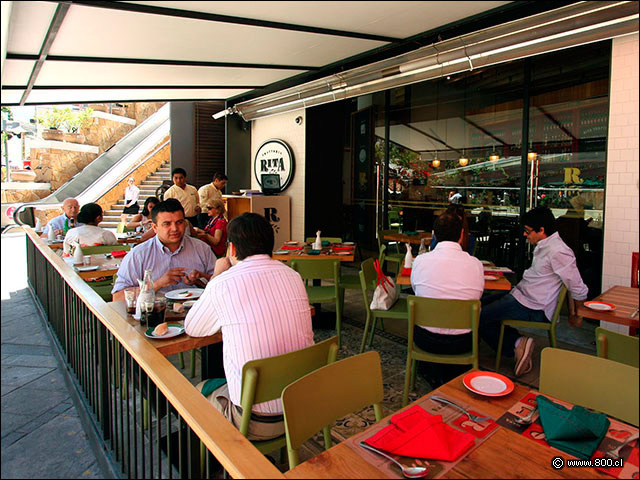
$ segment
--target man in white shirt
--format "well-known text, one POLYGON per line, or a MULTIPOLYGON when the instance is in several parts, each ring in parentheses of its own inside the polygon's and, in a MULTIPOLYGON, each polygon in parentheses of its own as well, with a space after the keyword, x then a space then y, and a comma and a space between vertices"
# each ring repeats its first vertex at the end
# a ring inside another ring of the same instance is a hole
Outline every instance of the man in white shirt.
POLYGON ((209 205, 216 200, 223 200, 222 196, 222 192, 227 184, 228 178, 224 173, 216 172, 213 177, 212 183, 204 185, 198 189, 199 200, 201 207, 204 207, 204 212, 198 215, 199 224, 200 228, 204 228, 209 220, 206 206, 209 205))
POLYGON ((53 228, 55 235, 64 235, 70 229, 76 226, 76 218, 80 210, 79 202, 74 198, 68 198, 64 200, 62 207, 63 214, 51 219, 43 229, 42 238, 47 238, 49 233, 49 229, 53 228))
MULTIPOLYGON (((217 261, 214 273, 203 294, 186 316, 185 329, 190 336, 199 337, 212 335, 221 330, 224 338, 223 362, 227 383, 207 395, 208 400, 238 428, 242 417, 240 409, 243 365, 248 361, 283 354, 313 345, 313 335, 308 297, 301 276, 288 266, 271 258, 274 244, 274 235, 272 227, 264 217, 254 213, 246 213, 233 219, 228 226, 228 256, 217 261)), ((248 436, 249 440, 264 440, 277 437, 284 433, 281 401, 277 399, 254 406, 248 436)), ((204 394, 208 382, 203 382, 197 386, 204 394)))
MULTIPOLYGON (((452 212, 446 212, 439 216, 434 225, 435 234, 439 240, 434 250, 428 253, 418 255, 413 264, 411 275, 411 283, 416 296, 440 299, 473 300, 480 299, 484 290, 484 274, 482 262, 462 250, 463 230, 462 218, 452 212)), ((443 354, 456 354, 470 351, 472 347, 472 335, 470 330, 424 327, 416 326, 414 330, 414 340, 417 346, 429 352, 443 354)), ((420 371, 434 389, 454 378, 471 367, 464 365, 455 365, 420 362, 420 371)))
POLYGON ((198 225, 197 215, 202 211, 199 202, 199 197, 197 189, 193 186, 186 183, 186 171, 181 168, 175 168, 172 172, 172 179, 174 183, 163 195, 163 201, 174 197, 183 205, 185 218, 196 228, 198 225))
MULTIPOLYGON (((497 349, 502 321, 508 319, 543 322, 550 322, 557 304, 558 295, 563 283, 576 301, 586 299, 588 290, 579 273, 573 251, 563 242, 556 230, 556 222, 552 212, 547 207, 537 207, 523 215, 524 235, 529 243, 535 246, 531 267, 525 271, 522 280, 507 294, 489 296, 484 299, 480 320, 480 335, 492 348, 497 349)), ((502 354, 509 357, 515 355, 514 373, 517 377, 527 373, 532 369, 532 354, 535 345, 533 338, 521 336, 515 328, 505 326, 502 354)))

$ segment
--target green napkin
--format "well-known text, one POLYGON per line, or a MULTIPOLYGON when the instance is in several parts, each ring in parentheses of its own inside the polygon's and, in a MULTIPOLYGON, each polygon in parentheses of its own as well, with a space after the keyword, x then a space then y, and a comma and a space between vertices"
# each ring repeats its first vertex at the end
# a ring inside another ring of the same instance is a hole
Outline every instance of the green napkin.
POLYGON ((328 246, 332 243, 326 240, 322 240, 324 241, 321 241, 321 245, 324 247, 328 246))
POLYGON ((309 255, 319 255, 321 252, 321 250, 318 250, 312 249, 305 252, 309 255))
POLYGON ((605 436, 608 430, 610 422, 606 415, 591 412, 580 406, 575 406, 570 410, 541 395, 537 395, 537 402, 540 420, 545 433, 546 441, 552 446, 581 459, 590 459, 605 436))
POLYGON ((402 233, 406 235, 416 235, 417 233, 418 232, 410 231, 403 231, 402 233))
POLYGON ((213 378, 207 380, 203 386, 201 392, 206 398, 217 389, 221 386, 227 383, 226 378, 213 378))

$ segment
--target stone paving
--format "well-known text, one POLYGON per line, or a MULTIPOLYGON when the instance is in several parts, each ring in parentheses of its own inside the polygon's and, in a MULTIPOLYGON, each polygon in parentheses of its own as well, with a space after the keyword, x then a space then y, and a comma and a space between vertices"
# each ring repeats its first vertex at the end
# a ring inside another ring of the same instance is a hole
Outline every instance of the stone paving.
POLYGON ((110 478, 101 469, 84 429, 62 372, 64 368, 55 356, 52 344, 26 283, 25 236, 21 233, 9 233, 2 236, 1 245, 2 257, 1 280, 2 285, 1 330, 1 478, 110 478))

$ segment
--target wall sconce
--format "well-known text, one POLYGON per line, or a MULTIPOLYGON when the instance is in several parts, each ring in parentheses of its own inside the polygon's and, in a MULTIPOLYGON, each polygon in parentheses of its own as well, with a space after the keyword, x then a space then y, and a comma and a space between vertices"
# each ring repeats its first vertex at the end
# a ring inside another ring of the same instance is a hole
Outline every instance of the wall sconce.
POLYGON ((465 166, 469 163, 469 159, 463 155, 459 159, 459 164, 464 167, 465 166))
POLYGON ((527 156, 529 161, 535 161, 537 157, 537 153, 535 152, 528 152, 527 156))
POLYGON ((440 165, 440 161, 437 157, 432 161, 432 165, 434 168, 438 168, 440 165))
POLYGON ((497 154, 494 150, 490 156, 489 155, 489 160, 492 162, 497 162, 499 159, 500 158, 498 154, 497 154))

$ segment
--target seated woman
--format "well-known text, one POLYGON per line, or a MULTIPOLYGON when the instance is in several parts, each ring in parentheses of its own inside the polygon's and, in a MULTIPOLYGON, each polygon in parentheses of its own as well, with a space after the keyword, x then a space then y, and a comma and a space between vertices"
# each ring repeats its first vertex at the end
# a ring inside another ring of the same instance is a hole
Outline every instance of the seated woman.
MULTIPOLYGON (((455 214, 463 221, 463 241, 461 246, 463 250, 467 252, 471 255, 473 255, 475 244, 475 236, 469 232, 469 226, 464 207, 459 204, 451 204, 446 210, 446 212, 450 212, 455 214)), ((430 251, 434 249, 438 242, 438 241, 434 232, 431 243, 429 247, 430 251)))
POLYGON ((103 211, 99 204, 93 203, 89 203, 82 206, 77 216, 77 222, 81 224, 80 226, 70 229, 67 233, 64 239, 63 246, 64 252, 68 254, 71 250, 71 246, 78 242, 82 246, 109 245, 117 245, 117 239, 114 233, 97 226, 103 219, 103 211))
POLYGON ((208 206, 209 221, 203 230, 198 228, 194 228, 194 236, 210 245, 217 258, 225 257, 227 244, 227 221, 224 217, 226 212, 223 200, 213 200, 208 206))
POLYGON ((159 204, 159 199, 156 197, 149 197, 145 200, 142 212, 134 215, 129 223, 127 223, 126 227, 131 230, 139 230, 145 232, 151 229, 151 211, 155 205, 159 204))

